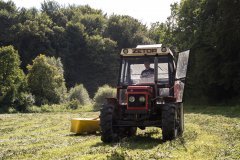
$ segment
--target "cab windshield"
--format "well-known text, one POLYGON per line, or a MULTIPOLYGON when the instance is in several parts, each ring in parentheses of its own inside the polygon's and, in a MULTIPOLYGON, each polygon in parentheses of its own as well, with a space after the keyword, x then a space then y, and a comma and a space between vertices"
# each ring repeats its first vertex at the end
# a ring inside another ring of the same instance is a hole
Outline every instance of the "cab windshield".
MULTIPOLYGON (((121 71, 120 80, 120 85, 134 85, 149 84, 153 84, 154 82, 154 72, 155 74, 154 67, 154 57, 147 58, 145 57, 127 57, 122 59, 121 71)), ((169 61, 167 56, 163 56, 165 57, 158 57, 158 83, 161 84, 168 84, 169 82, 169 78, 170 72, 173 72, 173 68, 172 63, 168 63, 169 61)))

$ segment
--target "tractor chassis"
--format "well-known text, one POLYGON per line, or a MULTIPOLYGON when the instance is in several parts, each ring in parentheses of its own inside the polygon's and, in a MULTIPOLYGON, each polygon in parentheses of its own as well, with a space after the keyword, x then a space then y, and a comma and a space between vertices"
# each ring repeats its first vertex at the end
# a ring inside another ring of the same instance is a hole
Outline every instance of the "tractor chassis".
POLYGON ((125 127, 123 126, 128 127, 151 127, 149 126, 157 127, 161 127, 162 125, 161 126, 162 121, 158 120, 160 121, 126 121, 120 120, 115 124, 112 125, 115 127, 125 127))

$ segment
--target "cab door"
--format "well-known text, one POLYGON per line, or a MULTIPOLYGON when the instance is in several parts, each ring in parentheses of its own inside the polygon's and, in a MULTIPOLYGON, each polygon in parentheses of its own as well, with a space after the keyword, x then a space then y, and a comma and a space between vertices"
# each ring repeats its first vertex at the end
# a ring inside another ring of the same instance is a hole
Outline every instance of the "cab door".
POLYGON ((188 51, 181 52, 179 53, 178 58, 176 72, 175 76, 174 93, 174 97, 176 98, 176 102, 181 102, 183 101, 183 97, 185 82, 187 71, 188 66, 188 62, 190 50, 186 50, 188 51))

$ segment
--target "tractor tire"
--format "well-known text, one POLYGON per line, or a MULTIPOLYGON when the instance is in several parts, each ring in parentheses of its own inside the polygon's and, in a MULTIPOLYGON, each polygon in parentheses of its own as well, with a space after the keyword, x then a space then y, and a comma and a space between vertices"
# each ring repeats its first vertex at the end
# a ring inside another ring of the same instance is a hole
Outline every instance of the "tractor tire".
POLYGON ((114 116, 113 118, 114 106, 112 105, 103 105, 100 111, 100 119, 101 135, 101 140, 106 143, 108 143, 112 142, 116 140, 116 134, 114 133, 113 124, 113 120, 114 116))
POLYGON ((162 133, 163 141, 166 141, 175 139, 178 135, 179 128, 177 122, 177 116, 178 116, 177 112, 177 108, 175 104, 167 104, 163 106, 162 115, 162 133))
POLYGON ((184 116, 183 103, 180 103, 179 106, 179 125, 178 136, 182 136, 183 135, 184 127, 184 116))

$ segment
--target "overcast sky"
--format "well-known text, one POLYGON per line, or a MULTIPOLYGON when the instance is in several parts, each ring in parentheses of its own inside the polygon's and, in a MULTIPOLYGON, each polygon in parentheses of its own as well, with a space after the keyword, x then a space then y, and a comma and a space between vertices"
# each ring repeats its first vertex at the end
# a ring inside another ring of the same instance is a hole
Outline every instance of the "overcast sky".
MULTIPOLYGON (((109 15, 114 14, 112 13, 123 15, 128 15, 133 17, 139 20, 144 24, 147 24, 148 26, 152 23, 159 21, 160 22, 165 22, 167 18, 170 14, 170 4, 174 3, 175 2, 180 2, 180 0, 56 0, 59 4, 63 5, 74 4, 81 5, 85 5, 87 4, 92 7, 97 9, 101 9, 103 12, 108 14, 109 15)), ((35 7, 39 9, 40 9, 41 5, 41 3, 45 0, 13 0, 17 6, 18 7, 23 7, 28 8, 35 7)))

